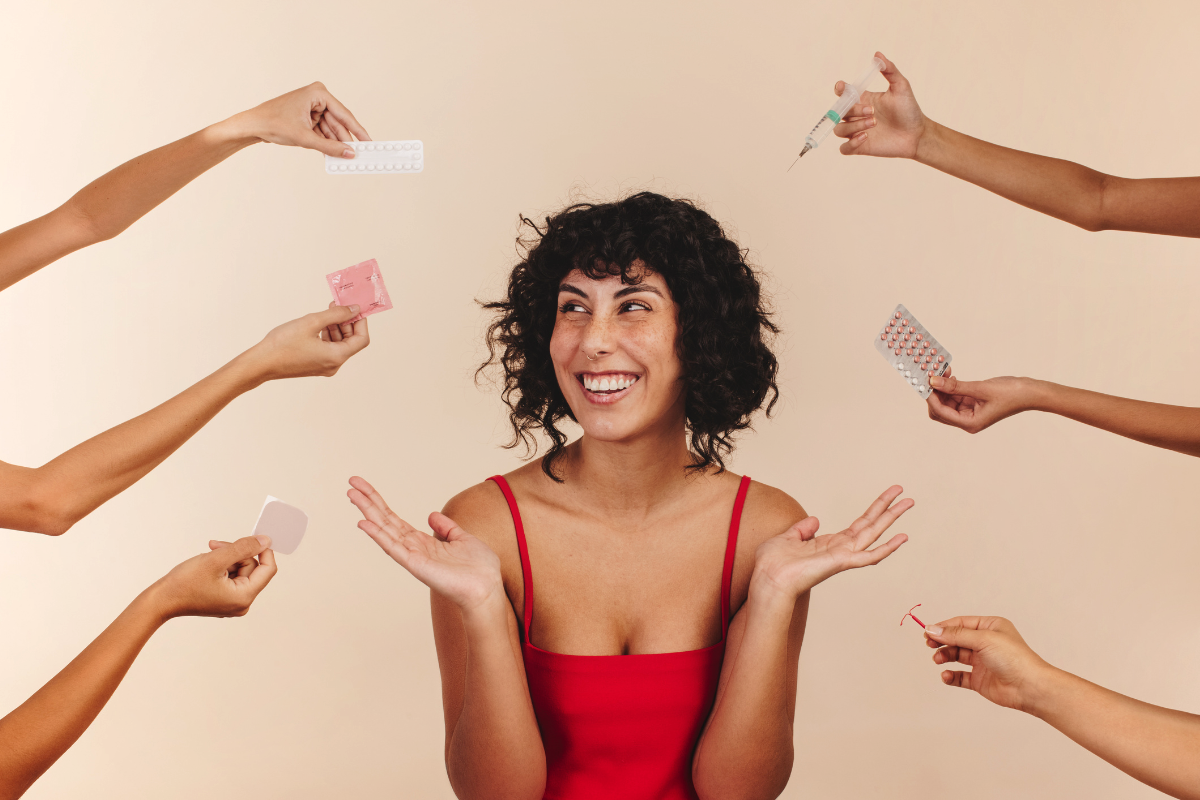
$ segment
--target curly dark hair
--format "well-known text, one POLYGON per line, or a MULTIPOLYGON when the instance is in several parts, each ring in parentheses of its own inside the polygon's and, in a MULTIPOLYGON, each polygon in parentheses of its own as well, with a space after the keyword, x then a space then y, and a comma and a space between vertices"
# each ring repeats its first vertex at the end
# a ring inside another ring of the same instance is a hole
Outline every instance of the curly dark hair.
POLYGON ((593 280, 618 275, 624 284, 635 284, 647 268, 663 277, 678 307, 677 351, 683 370, 686 418, 694 460, 688 470, 702 470, 714 465, 723 472, 725 458, 733 449, 733 434, 751 427, 751 416, 765 404, 769 416, 778 399, 777 360, 769 345, 778 330, 773 323, 754 270, 746 263, 746 253, 725 234, 717 220, 689 201, 644 191, 612 203, 577 203, 547 218, 544 227, 521 215, 523 231, 516 241, 523 258, 512 270, 504 299, 482 304, 497 315, 486 334, 489 356, 476 374, 496 363, 504 368, 503 399, 508 406, 514 434, 508 448, 524 443, 531 454, 538 450, 534 431, 542 428, 553 442, 541 464, 545 474, 561 483, 553 468, 568 439, 555 425, 566 416, 575 420, 556 379, 549 344, 556 321, 559 284, 575 268, 593 280))

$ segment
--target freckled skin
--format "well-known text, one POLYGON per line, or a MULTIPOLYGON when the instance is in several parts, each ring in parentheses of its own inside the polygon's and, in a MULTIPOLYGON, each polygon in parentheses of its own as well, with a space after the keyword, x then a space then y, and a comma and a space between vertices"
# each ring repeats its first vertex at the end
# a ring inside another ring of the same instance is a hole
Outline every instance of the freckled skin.
POLYGON ((572 291, 560 291, 558 312, 549 348, 559 384, 575 417, 588 436, 600 441, 622 441, 665 428, 681 428, 685 411, 681 368, 676 349, 677 307, 663 277, 646 269, 635 286, 640 290, 617 298, 616 294, 632 287, 614 276, 592 281, 577 269, 566 276, 561 284, 581 291, 586 297, 572 291), (602 373, 617 372, 636 374, 640 378, 619 401, 604 406, 589 399, 577 377, 582 372, 602 373))

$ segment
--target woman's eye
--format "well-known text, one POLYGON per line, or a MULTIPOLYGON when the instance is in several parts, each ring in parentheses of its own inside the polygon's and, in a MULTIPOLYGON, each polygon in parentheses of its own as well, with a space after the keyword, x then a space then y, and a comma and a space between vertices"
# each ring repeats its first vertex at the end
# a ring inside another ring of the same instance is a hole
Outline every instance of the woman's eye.
POLYGON ((569 301, 564 303, 560 307, 560 313, 580 312, 585 310, 579 303, 569 301))
POLYGON ((650 310, 649 306, 644 303, 637 301, 630 301, 622 307, 622 311, 648 311, 650 310))

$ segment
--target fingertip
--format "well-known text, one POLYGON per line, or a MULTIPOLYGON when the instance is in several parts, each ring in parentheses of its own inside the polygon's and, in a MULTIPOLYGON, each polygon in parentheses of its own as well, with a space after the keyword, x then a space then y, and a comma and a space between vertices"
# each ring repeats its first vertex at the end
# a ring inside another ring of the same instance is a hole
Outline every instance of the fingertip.
POLYGON ((951 670, 946 670, 941 673, 941 679, 944 684, 948 685, 952 683, 953 679, 953 674, 951 670))
POLYGON ((266 535, 258 534, 254 536, 264 548, 270 548, 271 544, 271 538, 266 535))

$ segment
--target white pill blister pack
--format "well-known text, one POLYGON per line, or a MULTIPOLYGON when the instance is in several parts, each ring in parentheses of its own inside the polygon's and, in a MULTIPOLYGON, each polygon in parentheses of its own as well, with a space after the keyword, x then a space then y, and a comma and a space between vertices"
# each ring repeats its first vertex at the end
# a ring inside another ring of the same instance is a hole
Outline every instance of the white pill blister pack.
POLYGON ((929 376, 941 376, 949 367, 953 357, 902 304, 897 306, 875 338, 875 348, 901 376, 923 398, 928 397, 931 390, 928 381, 929 376))
POLYGON ((329 156, 325 156, 325 169, 328 174, 415 174, 423 171, 425 150, 420 140, 401 141, 358 142, 346 144, 355 149, 355 157, 351 159, 329 156))

